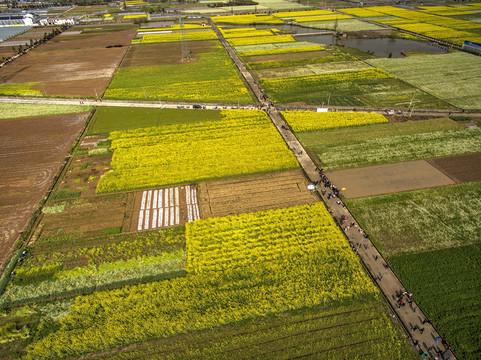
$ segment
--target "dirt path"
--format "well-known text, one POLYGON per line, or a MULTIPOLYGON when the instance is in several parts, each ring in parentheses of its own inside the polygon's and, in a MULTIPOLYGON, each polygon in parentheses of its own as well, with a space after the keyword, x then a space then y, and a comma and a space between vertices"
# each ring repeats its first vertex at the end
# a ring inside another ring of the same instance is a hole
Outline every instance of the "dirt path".
MULTIPOLYGON (((324 196, 319 193, 327 208, 333 217, 340 226, 353 249, 359 257, 364 266, 392 309, 392 316, 398 318, 406 331, 419 354, 426 358, 434 359, 439 356, 439 352, 446 349, 440 340, 440 336, 432 325, 421 323, 427 318, 414 300, 410 304, 398 308, 396 298, 399 293, 408 292, 387 262, 382 257, 370 240, 364 238, 364 233, 342 202, 337 198, 327 199, 327 190, 324 196), (342 215, 349 217, 349 224, 353 223, 356 227, 348 228, 343 228, 340 221, 342 215)), ((264 99, 262 91, 244 67, 240 60, 220 33, 215 24, 209 18, 210 24, 219 37, 224 46, 248 84, 266 109, 267 113, 289 147, 293 152, 306 175, 311 182, 320 180, 319 170, 295 136, 290 130, 277 109, 269 104, 268 99, 264 99)), ((455 359, 454 355, 449 351, 449 358, 455 359)))

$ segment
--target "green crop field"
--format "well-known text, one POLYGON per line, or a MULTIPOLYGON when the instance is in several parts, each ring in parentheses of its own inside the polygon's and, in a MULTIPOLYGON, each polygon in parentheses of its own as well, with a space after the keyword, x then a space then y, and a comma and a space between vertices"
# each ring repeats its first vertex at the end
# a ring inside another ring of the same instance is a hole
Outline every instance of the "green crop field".
POLYGON ((297 134, 302 144, 316 154, 328 170, 358 167, 370 165, 404 161, 478 152, 481 147, 481 128, 465 128, 448 119, 438 120, 421 121, 414 123, 380 124, 357 128, 350 128, 303 132, 297 134))
POLYGON ((385 69, 400 79, 459 108, 466 109, 481 109, 481 98, 478 91, 481 87, 481 78, 478 71, 481 67, 481 58, 474 55, 458 52, 460 53, 393 59, 370 59, 365 61, 370 64, 385 69))
POLYGON ((251 103, 252 99, 248 91, 237 73, 236 68, 223 48, 213 42, 211 47, 199 55, 199 59, 195 61, 169 65, 155 66, 143 66, 127 68, 119 68, 105 94, 106 99, 132 99, 162 101, 178 101, 236 103, 251 103))
POLYGON ((28 255, 21 267, 16 270, 16 274, 5 293, 0 297, 0 305, 9 306, 43 300, 70 297, 110 288, 184 275, 185 259, 185 249, 184 226, 171 229, 146 232, 135 234, 125 234, 97 236, 84 232, 40 238, 33 247, 28 248, 28 255))
POLYGON ((216 120, 220 120, 220 111, 205 111, 194 109, 162 109, 140 108, 127 108, 105 107, 99 107, 92 120, 92 124, 88 134, 108 134, 113 131, 119 131, 139 128, 165 126, 166 125, 185 124, 197 122, 216 120))
POLYGON ((388 73, 376 68, 352 71, 336 72, 317 75, 264 79, 259 80, 260 85, 265 89, 267 95, 279 104, 299 103, 316 104, 328 103, 332 106, 373 106, 408 107, 415 91, 416 95, 415 103, 417 107, 438 108, 450 107, 448 104, 428 94, 419 92, 411 86, 394 78, 388 73))
POLYGON ((478 225, 478 217, 481 212, 481 182, 476 182, 429 189, 355 199, 345 199, 346 203, 357 219, 364 224, 367 230, 386 255, 391 255, 406 252, 431 250, 473 243, 481 239, 481 230, 478 225))
POLYGON ((93 108, 89 106, 71 105, 59 105, 39 104, 5 103, 0 103, 0 119, 41 116, 63 114, 75 113, 88 112, 93 108))
POLYGON ((478 359, 481 352, 480 332, 481 314, 481 301, 480 282, 477 275, 481 270, 481 230, 478 224, 478 219, 481 212, 481 182, 474 182, 430 189, 356 199, 345 199, 347 206, 391 264, 409 291, 413 293, 420 306, 434 324, 442 336, 453 348, 459 359, 478 359))
MULTIPOLYGON (((479 243, 471 245, 444 249, 430 252, 398 255, 388 258, 392 265, 408 289, 412 292, 422 308, 433 322, 442 336, 453 348, 459 359, 474 360, 479 359, 481 355, 481 289, 478 275, 481 271, 481 247, 479 243)), ((481 238, 478 230, 478 240, 481 238)), ((479 207, 478 212, 475 216, 479 216, 479 207)))
POLYGON ((307 66, 293 66, 278 68, 270 68, 254 71, 259 78, 267 79, 268 78, 287 77, 306 76, 308 75, 323 74, 335 72, 341 72, 361 70, 370 68, 369 64, 359 61, 333 61, 335 62, 314 63, 307 66))

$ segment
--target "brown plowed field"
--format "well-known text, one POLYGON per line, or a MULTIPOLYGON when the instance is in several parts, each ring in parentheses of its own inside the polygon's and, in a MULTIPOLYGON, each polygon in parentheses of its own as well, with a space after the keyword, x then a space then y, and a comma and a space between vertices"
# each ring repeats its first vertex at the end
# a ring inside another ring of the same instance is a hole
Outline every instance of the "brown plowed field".
POLYGON ((121 45, 125 47, 128 47, 136 33, 136 28, 125 29, 121 30, 113 28, 112 29, 104 28, 102 29, 77 26, 68 30, 73 34, 64 33, 65 35, 57 36, 40 47, 38 48, 42 51, 61 50, 98 47, 103 48, 110 45, 121 45), (76 31, 83 31, 79 34, 76 34, 76 31))
MULTIPOLYGON (((122 227, 126 211, 128 199, 128 193, 122 194, 88 197, 90 198, 69 199, 70 204, 65 211, 57 213, 44 215, 39 225, 42 230, 40 236, 45 237, 61 234, 65 234, 81 232, 100 231, 110 228, 117 227, 122 227)), ((62 203, 62 199, 55 202, 62 203)), ((54 203, 48 204, 53 205, 54 203)))
POLYGON ((66 37, 58 36, 46 44, 42 45, 11 63, 0 69, 0 79, 6 84, 39 83, 33 88, 49 96, 84 96, 95 97, 100 96, 108 85, 115 70, 129 46, 110 48, 104 46, 120 44, 128 45, 135 34, 135 29, 115 31, 108 30, 106 34, 82 36, 83 34, 73 35, 66 37))
POLYGON ((424 160, 413 161, 381 165, 327 172, 326 175, 333 184, 339 188, 346 188, 341 193, 347 198, 354 198, 384 194, 448 185, 454 183, 451 179, 426 161, 424 160))
POLYGON ((428 162, 448 176, 457 183, 477 181, 481 181, 481 152, 478 153, 438 158, 428 160, 428 162))
POLYGON ((52 183, 54 177, 67 153, 68 148, 84 125, 88 115, 87 113, 79 114, 60 115, 30 118, 0 119, 0 251, 0 263, 4 262, 12 246, 32 215, 39 201, 52 183))
MULTIPOLYGON (((129 67, 148 66, 156 66, 180 63, 182 58, 181 42, 176 42, 172 43, 162 43, 144 44, 140 46, 132 46, 127 53, 120 67, 125 68, 129 67)), ((205 53, 215 45, 215 42, 209 41, 193 41, 189 43, 189 51, 191 51, 191 62, 197 61, 200 53, 205 53)))
POLYGON ((199 183, 198 187, 199 191, 200 218, 205 218, 252 212, 271 209, 275 209, 310 203, 319 201, 318 197, 307 189, 308 181, 301 170, 290 171, 268 174, 199 183))

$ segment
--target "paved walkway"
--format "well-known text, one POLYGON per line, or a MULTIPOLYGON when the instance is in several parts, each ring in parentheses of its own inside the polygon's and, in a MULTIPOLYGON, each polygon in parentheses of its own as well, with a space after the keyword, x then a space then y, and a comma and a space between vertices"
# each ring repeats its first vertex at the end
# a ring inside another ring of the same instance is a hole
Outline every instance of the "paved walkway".
MULTIPOLYGON (((440 355, 447 350, 435 328, 429 323, 425 323, 426 317, 415 301, 415 294, 410 297, 408 292, 394 272, 369 239, 364 237, 364 232, 339 198, 328 199, 329 189, 322 195, 323 184, 321 185, 319 194, 332 216, 340 226, 351 246, 362 262, 373 280, 391 307, 393 316, 398 318, 419 354, 426 358, 455 359, 454 354, 448 350, 446 355, 440 355), (349 219, 342 224, 341 219, 343 215, 349 219), (353 227, 346 226, 352 223, 353 227)), ((258 85, 247 71, 238 57, 224 38, 213 22, 209 19, 211 26, 218 35, 221 41, 246 81, 263 105, 267 107, 267 113, 290 149, 294 154, 302 168, 311 182, 319 181, 321 178, 319 170, 285 122, 276 108, 269 105, 268 99, 264 99, 264 94, 258 85)))

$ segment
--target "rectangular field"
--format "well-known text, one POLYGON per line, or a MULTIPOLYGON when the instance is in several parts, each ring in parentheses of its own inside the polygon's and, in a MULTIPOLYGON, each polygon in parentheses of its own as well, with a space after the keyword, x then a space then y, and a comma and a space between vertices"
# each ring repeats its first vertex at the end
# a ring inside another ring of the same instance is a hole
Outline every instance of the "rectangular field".
POLYGON ((42 96, 76 96, 101 97, 115 70, 126 51, 131 39, 135 33, 135 28, 119 30, 115 28, 100 29, 93 31, 82 27, 82 34, 67 36, 58 36, 49 42, 38 47, 15 61, 0 69, 0 76, 4 79, 4 83, 0 85, 0 94, 8 95, 19 94, 42 96), (122 45, 122 47, 113 47, 107 48, 108 45, 122 45))
POLYGON ((6 119, 0 120, 0 191, 2 195, 0 199, 0 232, 2 239, 0 246, 0 262, 4 262, 19 234, 23 230, 43 196, 52 183, 71 145, 86 121, 88 113, 55 115, 39 117, 30 117, 6 119))
POLYGON ((198 183, 201 218, 206 218, 231 215, 271 209, 281 208, 310 203, 319 201, 319 197, 307 189, 308 182, 301 170, 293 170, 284 172, 222 180, 198 183))
POLYGON ((166 125, 158 128, 144 128, 126 131, 111 132, 110 137, 114 154, 111 166, 113 170, 106 173, 101 179, 97 188, 97 193, 127 190, 137 188, 150 188, 158 186, 192 183, 203 180, 242 176, 298 168, 298 163, 263 111, 251 110, 222 110, 220 120, 183 124, 166 125))
POLYGON ((331 182, 339 188, 346 188, 342 192, 343 196, 348 199, 420 189, 440 186, 454 184, 452 180, 425 160, 412 161, 388 164, 327 172, 326 174, 331 182))
POLYGON ((478 217, 481 212, 481 182, 474 182, 436 188, 356 199, 346 200, 347 205, 353 214, 377 243, 386 255, 395 255, 400 253, 426 251, 475 243, 481 239, 481 230, 478 225, 478 217))
MULTIPOLYGON (((347 304, 359 304, 378 300, 377 291, 322 203, 199 221, 188 224, 186 230, 187 276, 114 290, 99 292, 78 298, 56 331, 34 341, 26 358, 38 358, 47 353, 51 355, 65 351, 64 343, 69 342, 68 356, 78 357, 82 354, 112 349, 134 343, 223 326, 296 309, 304 309, 321 305, 328 310, 347 304), (70 328, 61 325, 69 323, 70 328), (134 327, 140 331, 130 331, 134 327)), ((377 337, 398 339, 380 347, 376 341, 362 351, 382 353, 386 357, 405 352, 404 343, 385 317, 374 327, 379 335, 364 337, 366 344, 377 337)), ((350 347, 351 342, 347 339, 340 342, 349 354, 358 350, 350 347)), ((368 314, 367 318, 382 319, 368 314)), ((364 335, 371 332, 359 331, 364 335)), ((304 347, 298 354, 304 354, 304 347)), ((358 321, 353 319, 346 324, 358 321)))
POLYGON ((315 153, 328 170, 334 170, 410 160, 427 159, 446 156, 479 152, 481 145, 481 128, 465 128, 449 119, 436 119, 423 121, 389 124, 377 124, 366 126, 301 132, 297 135, 303 145, 315 153))
MULTIPOLYGON (((182 59, 182 52, 177 52, 178 56, 175 63, 158 65, 146 56, 145 52, 137 51, 126 60, 130 65, 129 67, 123 66, 118 69, 109 87, 105 93, 105 98, 112 99, 131 99, 161 101, 180 101, 226 103, 251 103, 252 99, 249 92, 240 78, 234 65, 223 48, 217 40, 209 42, 202 42, 202 47, 199 48, 198 56, 194 56, 191 60, 182 59), (142 60, 135 60, 135 54, 143 56, 146 62, 153 65, 137 66, 142 60)), ((172 60, 172 54, 179 47, 178 43, 172 43, 172 47, 164 53, 167 59, 172 60)), ((142 47, 147 45, 133 45, 142 47)))
POLYGON ((481 79, 478 75, 481 64, 481 58, 467 53, 458 52, 456 53, 438 55, 409 57, 396 59, 373 59, 365 60, 370 64, 382 68, 404 81, 461 109, 481 109, 481 98, 478 91, 481 87, 481 79))
POLYGON ((390 257, 389 260, 407 288, 413 293, 423 310, 432 321, 443 338, 454 350, 459 359, 478 360, 481 353, 481 345, 479 339, 479 325, 481 321, 481 284, 479 279, 475 274, 481 273, 481 246, 478 241, 476 244, 428 252, 411 254, 402 254, 390 257))

